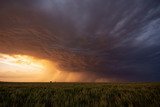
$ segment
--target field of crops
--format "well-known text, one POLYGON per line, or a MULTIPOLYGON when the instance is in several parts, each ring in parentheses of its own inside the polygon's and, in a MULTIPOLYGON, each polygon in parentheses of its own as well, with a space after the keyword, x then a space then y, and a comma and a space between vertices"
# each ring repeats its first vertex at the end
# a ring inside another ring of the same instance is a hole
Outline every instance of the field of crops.
POLYGON ((53 107, 51 106, 58 107, 64 107, 62 106, 69 107, 107 107, 105 106, 112 107, 118 106, 129 107, 127 106, 132 107, 132 106, 139 107, 159 107, 160 105, 160 83, 7 83, 1 82, 0 85, 0 107, 53 107))

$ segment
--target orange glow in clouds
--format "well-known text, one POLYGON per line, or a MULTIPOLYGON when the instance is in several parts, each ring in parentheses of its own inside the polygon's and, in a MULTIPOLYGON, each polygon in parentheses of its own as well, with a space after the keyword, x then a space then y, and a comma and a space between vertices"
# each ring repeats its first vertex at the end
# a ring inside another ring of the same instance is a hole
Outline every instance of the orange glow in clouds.
POLYGON ((4 54, 0 54, 0 81, 31 81, 42 81, 43 79, 43 75, 48 72, 48 69, 49 61, 43 59, 39 59, 31 56, 25 55, 12 55, 4 54))
MULTIPOLYGON (((73 82, 84 81, 85 78, 88 78, 86 73, 82 72, 71 72, 59 70, 56 63, 55 62, 44 59, 35 58, 35 57, 27 55, 17 55, 1 54, 0 52, 0 81, 4 81, 21 82, 46 82, 50 81, 63 82, 73 82)), ((86 79, 89 81, 91 80, 86 79)), ((90 76, 91 78, 91 75, 90 76)))
POLYGON ((34 70, 39 70, 39 71, 43 70, 43 64, 37 60, 30 56, 22 55, 10 55, 0 54, 0 63, 5 64, 14 68, 24 71, 31 70, 31 71, 34 70))

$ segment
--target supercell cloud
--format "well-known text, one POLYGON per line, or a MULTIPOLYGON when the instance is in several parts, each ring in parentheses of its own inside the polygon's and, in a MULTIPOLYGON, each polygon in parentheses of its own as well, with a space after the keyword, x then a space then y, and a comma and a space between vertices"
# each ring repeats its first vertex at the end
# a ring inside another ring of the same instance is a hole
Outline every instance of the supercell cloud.
POLYGON ((68 72, 85 72, 87 76, 84 79, 91 78, 90 74, 97 76, 90 81, 102 80, 109 79, 116 81, 160 81, 160 0, 86 0, 6 0, 4 1, 0 1, 0 53, 9 54, 25 54, 47 59, 57 63, 60 70, 68 72))

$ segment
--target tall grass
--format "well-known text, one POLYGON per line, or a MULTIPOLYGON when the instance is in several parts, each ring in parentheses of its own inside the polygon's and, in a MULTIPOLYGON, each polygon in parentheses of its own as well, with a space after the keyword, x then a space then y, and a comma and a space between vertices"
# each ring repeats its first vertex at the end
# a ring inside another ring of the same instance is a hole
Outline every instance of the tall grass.
POLYGON ((160 83, 132 83, 128 84, 116 83, 110 84, 112 83, 0 83, 0 107, 65 107, 107 107, 105 106, 112 107, 116 107, 114 106, 123 107, 159 107, 160 105, 160 83))

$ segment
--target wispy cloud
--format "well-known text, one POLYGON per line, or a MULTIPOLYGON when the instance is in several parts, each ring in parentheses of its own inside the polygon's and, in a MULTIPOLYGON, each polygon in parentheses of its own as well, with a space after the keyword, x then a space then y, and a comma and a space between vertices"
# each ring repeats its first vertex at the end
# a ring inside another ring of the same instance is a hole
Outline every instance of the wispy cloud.
POLYGON ((26 54, 55 61, 63 72, 68 71, 73 72, 85 72, 89 79, 89 72, 95 76, 89 81, 105 81, 111 78, 114 80, 139 81, 159 81, 160 76, 159 72, 160 68, 160 53, 159 55, 160 47, 160 8, 160 4, 159 0, 147 0, 120 0, 116 1, 108 0, 84 0, 80 1, 76 0, 36 0, 32 1, 24 0, 10 0, 6 1, 0 1, 0 52, 9 54, 11 53, 26 54))

